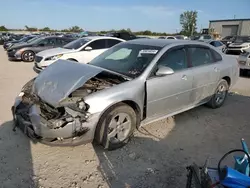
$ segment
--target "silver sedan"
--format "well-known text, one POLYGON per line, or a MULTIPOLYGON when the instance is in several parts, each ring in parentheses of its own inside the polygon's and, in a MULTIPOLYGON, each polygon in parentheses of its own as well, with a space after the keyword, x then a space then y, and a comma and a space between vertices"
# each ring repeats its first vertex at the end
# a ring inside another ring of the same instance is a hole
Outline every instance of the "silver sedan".
POLYGON ((51 145, 78 145, 95 140, 107 149, 114 149, 122 146, 127 143, 134 131, 138 127, 185 111, 203 104, 207 104, 214 109, 223 105, 229 89, 237 81, 239 70, 235 59, 225 56, 219 52, 212 46, 208 44, 194 41, 150 39, 139 39, 125 42, 115 46, 98 56, 88 64, 82 64, 64 60, 60 60, 53 64, 24 86, 20 94, 16 99, 12 109, 15 125, 25 132, 32 139, 51 145))

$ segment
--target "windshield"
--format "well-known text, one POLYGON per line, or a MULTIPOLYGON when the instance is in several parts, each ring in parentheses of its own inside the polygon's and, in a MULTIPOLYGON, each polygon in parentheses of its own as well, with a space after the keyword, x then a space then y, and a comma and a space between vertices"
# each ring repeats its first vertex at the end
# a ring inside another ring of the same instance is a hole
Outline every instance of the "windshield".
POLYGON ((236 38, 234 42, 239 43, 250 42, 250 36, 240 36, 236 37, 236 38))
POLYGON ((71 42, 63 46, 63 48, 70 49, 74 49, 72 50, 78 49, 84 45, 88 42, 92 40, 85 38, 80 38, 82 39, 78 39, 71 42))
POLYGON ((161 48, 160 47, 144 45, 134 44, 122 43, 112 48, 111 48, 95 58, 89 64, 107 69, 127 76, 131 78, 135 78, 139 76, 143 72, 153 59, 161 48))

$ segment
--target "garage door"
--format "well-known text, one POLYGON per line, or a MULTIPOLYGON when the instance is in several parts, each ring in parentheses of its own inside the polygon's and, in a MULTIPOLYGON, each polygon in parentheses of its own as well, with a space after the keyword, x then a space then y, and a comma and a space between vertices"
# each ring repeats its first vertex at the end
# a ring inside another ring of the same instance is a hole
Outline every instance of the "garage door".
POLYGON ((222 28, 222 37, 228 36, 237 35, 238 27, 238 25, 223 25, 222 28))

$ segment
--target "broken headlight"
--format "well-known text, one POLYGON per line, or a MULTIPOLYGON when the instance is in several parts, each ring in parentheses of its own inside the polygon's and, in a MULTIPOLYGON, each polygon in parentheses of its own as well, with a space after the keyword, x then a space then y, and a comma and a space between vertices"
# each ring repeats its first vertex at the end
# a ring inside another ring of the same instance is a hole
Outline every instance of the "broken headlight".
POLYGON ((75 111, 80 112, 86 112, 88 110, 89 106, 81 99, 80 99, 78 100, 77 101, 77 102, 72 104, 68 104, 67 107, 68 107, 75 111))

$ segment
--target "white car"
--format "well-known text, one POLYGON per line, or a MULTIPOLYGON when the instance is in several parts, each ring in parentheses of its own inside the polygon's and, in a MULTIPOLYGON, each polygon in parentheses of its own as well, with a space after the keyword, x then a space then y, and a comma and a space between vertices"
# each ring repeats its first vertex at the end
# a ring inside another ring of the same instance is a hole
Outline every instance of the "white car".
POLYGON ((250 49, 250 36, 237 36, 235 40, 234 39, 233 43, 229 44, 229 46, 227 48, 226 53, 229 54, 233 54, 235 53, 240 54, 245 51, 245 50, 250 49))
POLYGON ((109 48, 121 42, 124 42, 125 40, 117 38, 112 37, 100 36, 92 36, 90 37, 86 37, 75 40, 69 43, 61 48, 56 48, 48 50, 43 51, 37 54, 36 53, 35 61, 33 69, 35 72, 39 73, 48 66, 53 63, 59 59, 69 60, 76 61, 82 63, 87 63, 89 62, 97 56, 108 49, 109 48))
POLYGON ((172 39, 177 40, 177 38, 173 36, 161 36, 157 38, 160 39, 172 39))

